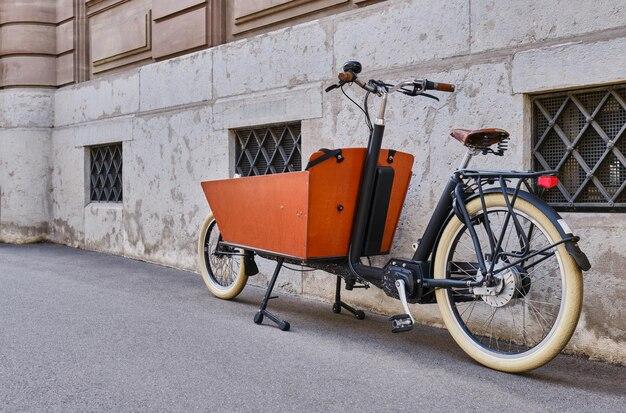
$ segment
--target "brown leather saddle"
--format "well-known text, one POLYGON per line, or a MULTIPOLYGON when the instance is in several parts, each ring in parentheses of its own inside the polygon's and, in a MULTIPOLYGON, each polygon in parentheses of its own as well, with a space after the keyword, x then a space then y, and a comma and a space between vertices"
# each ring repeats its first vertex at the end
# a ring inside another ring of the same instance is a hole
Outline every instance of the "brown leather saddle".
POLYGON ((493 128, 486 128, 482 129, 477 129, 473 130, 467 129, 453 129, 450 134, 454 138, 466 146, 478 149, 485 149, 490 146, 501 142, 509 137, 509 133, 503 129, 493 128))

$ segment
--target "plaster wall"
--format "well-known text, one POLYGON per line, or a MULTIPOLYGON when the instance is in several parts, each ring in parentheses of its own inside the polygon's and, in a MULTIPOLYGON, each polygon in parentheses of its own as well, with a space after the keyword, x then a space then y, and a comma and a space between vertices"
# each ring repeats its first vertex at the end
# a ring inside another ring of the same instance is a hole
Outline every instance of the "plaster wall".
MULTIPOLYGON (((339 93, 323 94, 323 87, 331 83, 344 60, 355 59, 363 62, 364 76, 394 81, 419 77, 455 83, 458 91, 450 95, 440 94, 441 102, 395 96, 388 105, 385 146, 416 154, 412 180, 391 255, 411 256, 411 244, 419 238, 449 173, 459 163, 465 148, 446 136, 452 127, 502 127, 512 134, 511 148, 505 158, 483 157, 474 164, 487 167, 524 168, 530 167, 530 93, 626 81, 626 25, 623 1, 604 0, 599 8, 596 1, 546 2, 544 8, 529 0, 503 10, 502 2, 457 0, 445 2, 411 0, 387 2, 235 42, 61 89, 54 94, 53 124, 44 116, 28 134, 37 149, 25 157, 48 165, 48 191, 37 189, 37 195, 18 192, 40 175, 45 177, 44 169, 33 171, 22 161, 14 161, 22 151, 19 128, 9 127, 1 130, 2 233, 39 224, 46 225, 48 239, 73 246, 124 255, 195 271, 197 230, 209 211, 198 183, 202 180, 228 177, 233 167, 232 128, 301 120, 303 159, 320 147, 365 146, 367 133, 361 113, 339 93), (124 162, 124 199, 120 205, 88 203, 88 145, 122 141, 124 162), (45 207, 6 221, 31 196, 45 207), (14 183, 5 176, 10 162, 20 164, 22 180, 14 183), (504 14, 512 24, 502 24, 504 14), (430 10, 426 20, 422 10, 430 10)), ((577 234, 594 267, 585 274, 585 302, 581 323, 567 350, 610 361, 626 362, 626 309, 620 298, 626 296, 626 250, 622 239, 626 229, 626 213, 569 213, 564 215, 577 234)), ((292 271, 281 278, 280 289, 329 301, 334 291, 334 278, 325 273, 292 271)), ((399 312, 399 303, 372 289, 345 294, 348 301, 375 311, 390 314, 399 312)), ((421 322, 441 325, 436 306, 415 306, 414 311, 421 322)), ((267 279, 262 274, 250 281, 261 285, 267 279)), ((270 263, 260 263, 264 274, 270 270, 270 263)), ((349 94, 360 95, 359 90, 347 88, 349 94)))

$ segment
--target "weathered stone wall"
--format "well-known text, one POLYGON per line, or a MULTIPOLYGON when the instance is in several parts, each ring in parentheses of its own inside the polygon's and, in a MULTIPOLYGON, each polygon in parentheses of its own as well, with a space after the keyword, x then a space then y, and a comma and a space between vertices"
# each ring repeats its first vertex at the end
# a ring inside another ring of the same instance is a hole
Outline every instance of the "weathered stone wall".
MULTIPOLYGON (((414 175, 391 254, 410 256, 412 242, 419 238, 444 183, 465 150, 446 136, 452 127, 500 127, 511 131, 512 146, 505 159, 506 167, 525 168, 530 166, 530 107, 527 93, 626 81, 626 31, 623 0, 558 2, 455 1, 391 1, 281 30, 58 90, 54 96, 54 123, 48 152, 40 151, 50 168, 48 198, 37 192, 46 207, 49 239, 56 242, 129 256, 186 269, 195 269, 197 230, 208 209, 199 186, 201 180, 227 177, 233 171, 231 129, 301 119, 304 158, 320 147, 365 146, 367 132, 361 113, 338 93, 323 94, 323 87, 333 81, 342 61, 355 58, 363 63, 365 76, 393 81, 421 77, 458 84, 457 93, 441 96, 441 102, 396 96, 389 102, 385 146, 415 153, 414 175), (123 141, 124 165, 124 201, 121 205, 88 204, 86 173, 88 162, 85 145, 123 141)), ((568 350, 608 360, 626 361, 625 287, 626 249, 623 243, 626 214, 564 213, 565 218, 582 238, 581 245, 592 261, 593 269, 585 275, 585 304, 581 322, 568 350)), ((284 278, 280 287, 294 293, 330 299, 335 280, 322 272, 291 272, 284 278)), ((399 303, 372 289, 348 293, 349 301, 380 312, 396 313, 399 303)), ((17 195, 6 195, 7 178, 2 174, 2 234, 14 223, 17 228, 29 228, 31 220, 5 221, 6 214, 16 214, 17 195)), ((424 323, 441 324, 436 306, 416 306, 415 313, 424 323)), ((18 163, 8 151, 2 139, 1 161, 18 163)), ((485 157, 477 162, 487 167, 503 160, 485 157)), ((34 174, 26 165, 21 165, 24 174, 34 174)), ((16 135, 14 129, 5 129, 3 134, 16 135)), ((13 191, 24 187, 16 182, 13 191)), ((253 281, 263 283, 263 275, 253 281)))
POLYGON ((0 242, 10 242, 17 243, 42 241, 47 235, 50 179, 50 160, 51 128, 53 124, 53 106, 54 90, 20 89, 0 90, 0 242))

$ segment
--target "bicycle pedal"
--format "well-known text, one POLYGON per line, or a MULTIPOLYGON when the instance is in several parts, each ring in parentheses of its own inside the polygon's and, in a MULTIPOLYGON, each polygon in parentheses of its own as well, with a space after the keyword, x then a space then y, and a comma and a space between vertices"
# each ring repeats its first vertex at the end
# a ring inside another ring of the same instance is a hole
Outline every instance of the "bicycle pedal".
POLYGON ((413 329, 413 322, 409 314, 400 314, 391 317, 390 320, 392 324, 392 333, 397 333, 409 331, 413 329))

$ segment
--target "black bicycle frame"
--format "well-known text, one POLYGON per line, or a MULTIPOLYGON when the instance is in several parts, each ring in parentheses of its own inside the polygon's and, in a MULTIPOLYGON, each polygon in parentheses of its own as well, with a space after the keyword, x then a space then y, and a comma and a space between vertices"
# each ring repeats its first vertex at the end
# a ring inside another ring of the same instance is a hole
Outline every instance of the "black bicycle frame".
MULTIPOLYGON (((426 262, 432 257, 441 231, 450 217, 454 214, 465 223, 474 245, 478 267, 482 274, 487 274, 481 281, 465 281, 453 279, 435 279, 424 273, 424 287, 441 288, 473 287, 491 283, 494 274, 521 263, 537 255, 542 254, 559 244, 577 240, 571 233, 558 242, 542 250, 528 254, 529 250, 528 236, 526 236, 513 209, 516 200, 520 195, 523 184, 530 193, 532 189, 527 180, 544 175, 554 175, 556 171, 527 172, 505 171, 481 171, 461 169, 454 172, 444 189, 440 197, 412 258, 415 263, 426 262), (500 249, 504 233, 497 236, 491 232, 484 199, 485 195, 497 191, 504 195, 507 212, 502 231, 506 230, 509 220, 512 220, 520 237, 520 250, 525 253, 517 260, 497 269, 494 268, 498 254, 506 254, 500 249), (480 196, 483 212, 485 228, 489 237, 490 253, 492 258, 489 263, 485 262, 483 251, 470 216, 465 206, 469 196, 480 196), (485 183, 492 184, 498 182, 499 188, 484 189, 485 183), (507 182, 515 178, 517 182, 514 188, 507 187, 507 182)), ((348 261, 348 266, 352 275, 380 287, 383 280, 384 269, 361 263, 373 192, 376 170, 384 132, 384 124, 375 124, 370 135, 360 188, 356 216, 352 233, 348 261)))
POLYGON ((359 193, 356 216, 352 233, 348 259, 348 264, 352 273, 358 278, 364 279, 378 286, 382 280, 383 271, 381 268, 365 265, 361 263, 360 258, 362 255, 370 208, 378 159, 384 132, 384 125, 379 124, 375 124, 368 143, 367 151, 359 193))
MULTIPOLYGON (((362 178, 359 193, 356 216, 352 233, 348 261, 349 268, 354 276, 378 286, 382 283, 383 269, 378 267, 363 264, 360 259, 362 255, 374 186, 375 175, 384 132, 384 124, 374 124, 373 130, 370 135, 362 178)), ((413 261, 427 261, 433 250, 440 230, 445 223, 452 209, 452 193, 457 184, 457 180, 454 175, 446 186, 441 196, 413 257, 413 261)), ((441 280, 445 281, 452 281, 449 286, 460 286, 455 280, 441 280)), ((465 281, 462 286, 468 286, 465 281)))

